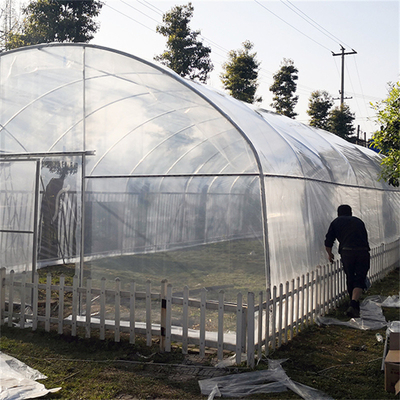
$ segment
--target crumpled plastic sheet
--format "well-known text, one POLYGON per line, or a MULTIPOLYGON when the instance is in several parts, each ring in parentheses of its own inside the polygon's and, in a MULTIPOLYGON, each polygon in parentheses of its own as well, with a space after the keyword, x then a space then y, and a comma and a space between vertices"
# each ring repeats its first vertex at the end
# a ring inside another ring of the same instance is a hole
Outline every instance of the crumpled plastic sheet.
MULTIPOLYGON (((328 317, 324 317, 318 316, 316 319, 316 323, 319 325, 340 325, 362 330, 377 330, 382 328, 387 327, 388 323, 385 318, 382 311, 381 305, 374 301, 375 300, 368 297, 360 304, 360 318, 352 318, 348 321, 341 321, 334 318, 328 317)), ((374 295, 369 297, 375 297, 374 295)))
POLYGON ((0 352, 0 377, 0 400, 13 400, 37 398, 44 396, 50 392, 58 392, 62 388, 46 389, 43 384, 36 382, 39 379, 46 379, 47 377, 38 371, 31 368, 17 359, 0 352))
POLYGON ((334 400, 322 392, 305 385, 292 381, 287 375, 281 365, 285 360, 268 360, 268 369, 213 378, 199 381, 199 385, 201 390, 202 395, 208 395, 208 400, 212 400, 216 397, 243 397, 260 393, 277 393, 285 391, 289 389, 296 393, 305 400, 334 400))
POLYGON ((400 308, 400 299, 398 295, 388 296, 389 297, 383 296, 376 295, 372 296, 368 296, 365 300, 368 300, 375 303, 379 306, 383 307, 396 308, 400 308))

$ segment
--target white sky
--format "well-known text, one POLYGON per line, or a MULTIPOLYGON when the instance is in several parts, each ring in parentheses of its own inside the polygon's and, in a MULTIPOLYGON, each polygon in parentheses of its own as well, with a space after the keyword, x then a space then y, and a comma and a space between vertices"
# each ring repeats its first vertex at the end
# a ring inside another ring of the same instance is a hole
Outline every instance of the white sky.
MULTIPOLYGON (((272 94, 268 88, 273 82, 272 75, 279 70, 283 58, 291 58, 299 71, 297 91, 299 100, 295 110, 298 114, 297 120, 308 124, 309 117, 306 113, 310 93, 315 90, 326 90, 335 98, 340 98, 341 76, 341 57, 331 55, 340 52, 340 43, 348 51, 356 50, 358 54, 345 56, 345 96, 353 98, 345 100, 356 117, 355 126, 359 125, 363 136, 365 131, 368 139, 377 126, 373 121, 376 112, 369 105, 385 98, 387 94, 387 82, 399 81, 400 1, 365 1, 317 0, 313 1, 281 0, 246 0, 242 1, 222 0, 193 0, 194 14, 190 24, 191 30, 200 30, 204 43, 212 49, 211 58, 215 68, 206 84, 218 89, 222 88, 220 76, 228 51, 240 49, 245 39, 253 42, 260 66, 258 95, 263 97, 262 107, 271 110, 272 94)), ((116 0, 106 0, 99 18, 101 28, 91 43, 121 50, 150 61, 165 50, 166 38, 156 32, 156 26, 162 22, 162 15, 176 5, 186 5, 190 1, 116 0)), ((336 99, 335 106, 341 103, 336 99)))

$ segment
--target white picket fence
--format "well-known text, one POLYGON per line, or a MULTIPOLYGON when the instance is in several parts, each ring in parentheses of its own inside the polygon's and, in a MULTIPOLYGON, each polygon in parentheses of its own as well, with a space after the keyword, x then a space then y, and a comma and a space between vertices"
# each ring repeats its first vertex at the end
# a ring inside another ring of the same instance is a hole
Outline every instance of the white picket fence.
MULTIPOLYGON (((145 291, 137 291, 135 282, 130 283, 130 290, 121 290, 121 281, 116 278, 114 290, 106 288, 106 280, 102 278, 100 288, 93 288, 91 278, 87 279, 85 287, 78 287, 78 277, 74 277, 72 286, 65 285, 65 276, 60 275, 58 284, 54 284, 49 273, 45 284, 39 284, 39 274, 35 274, 32 281, 25 272, 20 275, 21 279, 17 280, 13 271, 7 274, 5 268, 0 268, 0 325, 31 327, 35 331, 41 323, 46 331, 54 328, 62 335, 66 326, 70 327, 72 336, 76 336, 78 327, 85 328, 85 337, 90 337, 93 330, 97 330, 101 339, 105 339, 107 332, 114 332, 114 341, 119 342, 122 331, 128 333, 130 343, 135 343, 136 335, 145 335, 147 344, 151 346, 155 337, 159 338, 160 350, 170 352, 172 342, 182 343, 182 353, 187 354, 189 345, 198 346, 200 356, 204 357, 206 348, 216 349, 219 361, 224 358, 224 350, 236 353, 236 362, 241 364, 242 356, 246 355, 248 365, 252 367, 256 356, 261 357, 263 350, 266 354, 294 337, 296 333, 315 321, 317 315, 323 315, 336 307, 347 295, 344 273, 339 261, 332 264, 317 267, 314 271, 256 295, 251 292, 247 293, 247 303, 243 304, 243 295, 239 292, 236 303, 229 303, 224 300, 224 291, 220 290, 218 301, 207 300, 207 291, 203 288, 199 299, 191 298, 189 287, 185 287, 182 296, 173 295, 172 286, 166 280, 162 281, 160 294, 154 292, 150 281, 147 282, 145 291), (200 321, 196 329, 189 327, 189 312, 196 312, 200 321), (235 319, 234 330, 226 324, 226 316, 235 319), (214 321, 214 329, 207 328, 207 313, 214 321), (94 300, 98 304, 96 317, 93 313, 94 300), (45 300, 39 300, 39 292, 44 296, 45 300), (181 322, 176 323, 176 314, 181 322), (64 307, 68 301, 69 307, 64 307)), ((371 282, 378 280, 400 264, 400 239, 394 242, 372 249, 369 276, 371 282)))

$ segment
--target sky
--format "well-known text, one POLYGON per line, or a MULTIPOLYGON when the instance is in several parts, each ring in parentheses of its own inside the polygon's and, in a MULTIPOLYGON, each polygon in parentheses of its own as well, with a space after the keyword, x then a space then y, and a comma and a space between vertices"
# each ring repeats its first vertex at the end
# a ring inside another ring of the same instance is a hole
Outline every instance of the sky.
MULTIPOLYGON (((263 97, 261 107, 272 111, 272 93, 269 89, 273 82, 273 74, 278 71, 284 58, 291 59, 298 70, 297 92, 299 99, 294 111, 299 115, 295 119, 306 124, 310 121, 307 112, 310 93, 316 90, 326 90, 335 100, 335 106, 340 105, 342 56, 332 56, 341 52, 342 45, 346 52, 358 52, 344 57, 344 87, 345 101, 355 115, 354 127, 360 126, 360 138, 369 138, 377 128, 376 113, 369 103, 376 103, 386 98, 388 93, 388 82, 400 81, 399 58, 400 36, 400 1, 322 0, 307 1, 287 0, 192 0, 194 12, 190 25, 191 30, 201 31, 200 39, 212 50, 211 57, 214 68, 206 84, 223 91, 220 75, 223 71, 222 65, 227 61, 229 51, 241 49, 243 41, 250 40, 253 44, 257 59, 260 63, 258 95, 263 97)), ((156 31, 156 26, 162 24, 162 15, 177 5, 187 5, 189 1, 117 0, 105 0, 99 19, 100 28, 91 43, 123 51, 149 61, 166 50, 166 38, 156 31)))

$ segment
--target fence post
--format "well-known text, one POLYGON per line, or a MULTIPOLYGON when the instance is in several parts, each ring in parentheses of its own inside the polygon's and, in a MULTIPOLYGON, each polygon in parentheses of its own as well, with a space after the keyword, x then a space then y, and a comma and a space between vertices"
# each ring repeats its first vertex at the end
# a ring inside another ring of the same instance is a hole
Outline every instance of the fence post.
POLYGON ((167 283, 167 279, 163 279, 161 282, 161 316, 160 337, 160 351, 163 352, 165 351, 165 346, 166 324, 166 305, 167 283))
POLYGON ((254 329, 255 325, 254 318, 254 293, 248 291, 248 302, 247 325, 247 364, 250 368, 254 368, 255 362, 254 355, 255 357, 254 340, 255 331, 254 329))
POLYGON ((0 326, 4 324, 5 310, 5 297, 6 277, 6 270, 4 267, 0 268, 0 326))

